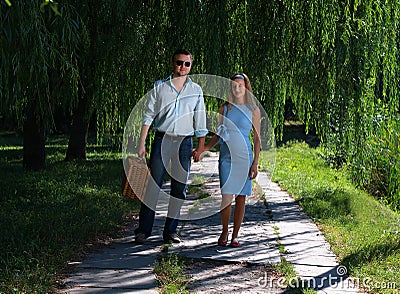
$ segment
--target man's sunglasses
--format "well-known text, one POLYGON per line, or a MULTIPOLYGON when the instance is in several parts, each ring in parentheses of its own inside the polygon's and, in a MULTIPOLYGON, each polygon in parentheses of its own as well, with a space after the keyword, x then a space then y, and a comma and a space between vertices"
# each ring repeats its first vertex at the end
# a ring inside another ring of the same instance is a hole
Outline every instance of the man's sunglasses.
POLYGON ((188 61, 176 60, 175 63, 178 67, 179 66, 186 65, 184 66, 189 67, 191 66, 191 62, 188 61))

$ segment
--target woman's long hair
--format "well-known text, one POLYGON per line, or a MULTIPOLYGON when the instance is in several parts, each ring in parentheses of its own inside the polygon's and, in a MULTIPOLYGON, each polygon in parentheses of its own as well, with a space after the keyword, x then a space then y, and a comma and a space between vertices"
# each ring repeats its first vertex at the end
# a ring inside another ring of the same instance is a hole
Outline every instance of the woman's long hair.
POLYGON ((247 75, 243 73, 236 73, 230 78, 231 80, 229 93, 228 98, 225 104, 227 105, 227 112, 229 111, 234 103, 234 96, 232 87, 235 79, 240 78, 244 79, 246 91, 245 94, 245 103, 249 108, 252 111, 257 108, 257 107, 254 101, 254 96, 252 90, 250 81, 247 75))

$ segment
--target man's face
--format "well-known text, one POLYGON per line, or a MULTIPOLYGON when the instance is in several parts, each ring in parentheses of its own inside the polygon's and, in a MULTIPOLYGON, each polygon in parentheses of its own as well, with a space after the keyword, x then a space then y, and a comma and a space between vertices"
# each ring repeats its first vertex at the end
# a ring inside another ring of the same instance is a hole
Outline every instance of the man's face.
POLYGON ((175 60, 173 62, 173 71, 175 76, 185 76, 189 74, 192 64, 191 56, 189 55, 179 54, 175 56, 175 60))

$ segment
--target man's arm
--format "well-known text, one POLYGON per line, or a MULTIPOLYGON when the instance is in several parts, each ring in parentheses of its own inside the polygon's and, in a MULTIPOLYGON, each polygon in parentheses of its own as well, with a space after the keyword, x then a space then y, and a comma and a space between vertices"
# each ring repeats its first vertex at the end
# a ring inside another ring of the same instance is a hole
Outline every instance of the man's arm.
POLYGON ((198 137, 198 145, 196 149, 195 150, 194 149, 192 153, 194 160, 194 162, 199 162, 201 160, 202 156, 202 155, 205 151, 205 136, 201 137, 198 137))
MULTIPOLYGON (((204 154, 203 153, 210 150, 212 148, 217 144, 220 138, 217 134, 214 134, 212 137, 204 147, 202 150, 195 149, 192 154, 193 154, 194 161, 196 162, 200 161, 203 157, 204 154)), ((218 125, 219 127, 222 123, 223 122, 224 106, 221 106, 219 112, 218 125)), ((206 140, 203 140, 203 145, 205 141, 206 140)))
POLYGON ((139 141, 138 152, 138 156, 143 158, 144 157, 146 156, 145 142, 147 137, 150 126, 151 125, 143 125, 141 131, 139 141))
MULTIPOLYGON (((194 109, 194 112, 193 116, 194 122, 193 127, 194 125, 194 135, 198 138, 204 137, 206 136, 208 132, 206 124, 206 112, 204 102, 203 92, 202 91, 200 87, 200 92, 198 98, 198 100, 194 109)), ((204 140, 203 142, 203 147, 204 145, 204 140)))
POLYGON ((199 162, 201 158, 201 154, 204 153, 205 137, 207 135, 208 131, 206 125, 206 113, 205 109, 203 93, 201 89, 200 90, 199 99, 195 108, 194 119, 195 136, 198 138, 198 145, 197 147, 192 153, 195 162, 199 162))
POLYGON ((146 155, 145 142, 151 125, 156 114, 157 89, 157 88, 161 83, 162 85, 162 81, 156 81, 153 85, 153 86, 152 90, 148 93, 147 102, 142 122, 142 127, 139 139, 138 154, 139 157, 145 157, 146 155))

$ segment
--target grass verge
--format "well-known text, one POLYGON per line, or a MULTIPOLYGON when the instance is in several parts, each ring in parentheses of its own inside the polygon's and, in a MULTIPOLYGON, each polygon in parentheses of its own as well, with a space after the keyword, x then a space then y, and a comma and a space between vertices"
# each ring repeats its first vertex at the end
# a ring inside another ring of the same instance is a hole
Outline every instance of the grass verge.
POLYGON ((104 238, 118 231, 126 213, 137 209, 135 202, 120 196, 122 165, 119 153, 106 148, 93 146, 88 148, 88 161, 79 161, 65 162, 66 140, 55 140, 46 148, 47 156, 47 170, 36 172, 22 171, 22 147, 0 145, 0 242, 2 250, 0 252, 0 293, 50 293, 56 288, 58 276, 65 271, 67 262, 88 250, 100 239, 104 238))
POLYGON ((277 149, 276 165, 273 176, 273 180, 290 193, 299 203, 307 214, 312 217, 323 232, 333 251, 338 257, 341 264, 345 266, 352 277, 358 279, 361 287, 374 293, 399 293, 400 283, 400 215, 396 213, 366 193, 354 187, 349 178, 349 172, 345 169, 335 170, 326 165, 321 155, 321 150, 308 147, 305 143, 291 143, 277 149))
POLYGON ((166 253, 159 257, 154 266, 154 271, 156 275, 156 278, 160 286, 160 293, 166 294, 169 293, 190 293, 186 289, 189 279, 185 274, 185 266, 187 262, 188 262, 186 258, 174 253, 172 254, 166 253))

